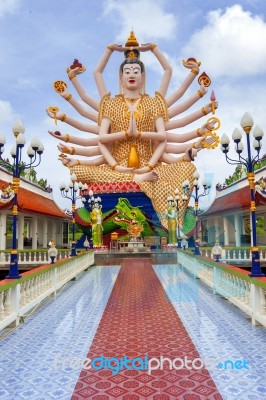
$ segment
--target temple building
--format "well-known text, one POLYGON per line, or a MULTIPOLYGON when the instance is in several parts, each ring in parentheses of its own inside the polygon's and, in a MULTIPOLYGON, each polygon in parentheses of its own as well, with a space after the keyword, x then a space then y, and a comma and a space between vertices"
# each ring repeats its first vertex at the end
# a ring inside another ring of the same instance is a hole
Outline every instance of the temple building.
MULTIPOLYGON (((70 218, 60 208, 53 200, 52 189, 48 187, 43 188, 39 185, 30 181, 28 176, 21 178, 18 194, 18 213, 17 246, 19 251, 25 247, 35 249, 42 247, 46 248, 50 240, 53 239, 57 246, 64 247, 68 245, 68 226, 70 218)), ((12 247, 12 238, 8 234, 8 228, 12 223, 12 211, 14 195, 12 187, 12 175, 5 169, 0 166, 0 250, 4 250, 12 247)))
MULTIPOLYGON (((216 196, 213 202, 207 210, 200 215, 201 224, 202 240, 204 243, 213 244, 218 237, 220 242, 225 246, 232 245, 238 247, 246 244, 250 244, 250 189, 246 175, 229 185, 217 185, 216 190, 216 196)), ((259 221, 266 232, 266 168, 265 166, 255 172, 255 193, 256 215, 257 227, 259 221)), ((257 228, 257 241, 258 245, 266 245, 266 234, 260 234, 257 228)))

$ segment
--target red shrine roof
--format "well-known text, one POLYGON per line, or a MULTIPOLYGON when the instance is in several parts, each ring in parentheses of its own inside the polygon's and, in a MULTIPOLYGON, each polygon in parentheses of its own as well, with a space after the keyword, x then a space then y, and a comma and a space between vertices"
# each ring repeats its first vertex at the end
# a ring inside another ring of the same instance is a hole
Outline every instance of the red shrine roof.
MULTIPOLYGON (((40 214, 54 217, 67 219, 69 218, 56 204, 53 199, 50 199, 32 191, 19 187, 18 198, 18 209, 21 211, 40 214)), ((0 209, 11 209, 13 205, 13 195, 10 201, 1 201, 0 197, 0 209)), ((0 179, 0 189, 8 187, 8 183, 0 179)))
MULTIPOLYGON (((236 190, 221 197, 216 198, 208 210, 201 214, 201 216, 206 216, 210 215, 224 212, 229 211, 246 210, 250 208, 250 204, 251 200, 250 195, 250 190, 249 185, 240 189, 236 190)), ((256 191, 255 194, 255 201, 256 205, 266 205, 266 198, 260 193, 256 191)))

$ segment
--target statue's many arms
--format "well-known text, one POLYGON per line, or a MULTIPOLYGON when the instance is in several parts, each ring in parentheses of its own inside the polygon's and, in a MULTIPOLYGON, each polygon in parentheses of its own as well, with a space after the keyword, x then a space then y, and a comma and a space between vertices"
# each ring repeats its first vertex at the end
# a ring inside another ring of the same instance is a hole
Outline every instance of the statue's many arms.
MULTIPOLYGON (((68 92, 66 84, 58 80, 55 85, 56 91, 74 107, 80 115, 94 122, 94 124, 83 123, 74 119, 59 111, 58 107, 48 107, 47 114, 56 121, 60 120, 84 132, 91 134, 89 138, 82 138, 58 132, 49 132, 52 136, 66 143, 60 143, 58 147, 61 152, 60 158, 63 164, 71 169, 82 183, 130 182, 135 181, 140 187, 151 199, 155 210, 159 213, 163 212, 167 197, 177 188, 181 190, 182 183, 185 179, 189 179, 192 190, 193 184, 192 175, 196 168, 191 161, 202 147, 203 136, 214 128, 215 121, 207 122, 197 129, 184 133, 171 132, 170 130, 186 126, 217 108, 217 102, 209 102, 203 107, 180 119, 172 119, 187 110, 207 93, 207 88, 202 84, 195 93, 179 104, 174 105, 184 94, 199 72, 199 64, 194 58, 182 63, 189 69, 189 73, 180 86, 171 96, 166 96, 172 72, 171 68, 167 60, 157 46, 151 43, 139 45, 132 31, 125 46, 112 44, 107 47, 94 72, 95 80, 101 100, 98 102, 89 96, 80 83, 77 76, 86 70, 76 59, 72 66, 67 69, 68 76, 80 97, 92 109, 87 109, 68 92), (151 51, 160 63, 164 71, 160 86, 153 97, 145 93, 145 81, 146 77, 144 64, 139 60, 140 52, 151 51), (123 52, 126 58, 120 67, 120 93, 113 97, 109 94, 104 81, 103 72, 113 51, 123 52), (81 147, 66 145, 67 142, 81 147), (69 157, 74 155, 79 157, 69 157)), ((213 143, 214 139, 210 136, 209 140, 204 137, 205 143, 213 143)), ((183 209, 188 205, 184 201, 183 209)))

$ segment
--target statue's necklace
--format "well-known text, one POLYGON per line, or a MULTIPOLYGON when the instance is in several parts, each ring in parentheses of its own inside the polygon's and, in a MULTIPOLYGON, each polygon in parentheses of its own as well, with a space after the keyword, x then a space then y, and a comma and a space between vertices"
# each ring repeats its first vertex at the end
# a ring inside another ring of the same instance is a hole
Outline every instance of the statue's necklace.
POLYGON ((136 98, 124 98, 131 103, 132 104, 133 104, 141 98, 140 97, 136 98))

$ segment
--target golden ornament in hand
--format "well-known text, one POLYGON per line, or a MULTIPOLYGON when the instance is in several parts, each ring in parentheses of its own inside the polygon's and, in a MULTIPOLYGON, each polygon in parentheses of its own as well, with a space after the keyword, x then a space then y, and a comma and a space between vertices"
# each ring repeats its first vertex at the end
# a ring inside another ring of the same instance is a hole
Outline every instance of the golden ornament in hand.
POLYGON ((67 89, 67 85, 64 81, 58 80, 56 81, 55 81, 53 85, 54 89, 57 93, 62 93, 65 89, 66 87, 67 89))

